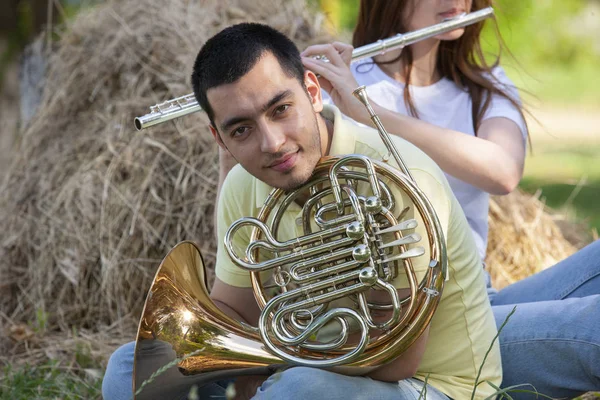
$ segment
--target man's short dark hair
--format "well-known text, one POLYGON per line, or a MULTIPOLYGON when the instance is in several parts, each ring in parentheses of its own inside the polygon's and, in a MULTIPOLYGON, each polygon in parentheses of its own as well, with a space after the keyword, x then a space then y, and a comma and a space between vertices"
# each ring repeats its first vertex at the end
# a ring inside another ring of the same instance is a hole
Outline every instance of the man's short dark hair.
POLYGON ((191 79, 195 96, 199 104, 207 114, 212 124, 214 125, 214 111, 209 104, 206 93, 211 88, 225 84, 234 83, 250 71, 265 53, 269 52, 276 57, 282 69, 287 76, 296 78, 304 87, 304 69, 298 49, 288 37, 280 32, 266 25, 255 23, 241 23, 227 28, 218 33, 207 41, 198 54, 195 62, 191 79))

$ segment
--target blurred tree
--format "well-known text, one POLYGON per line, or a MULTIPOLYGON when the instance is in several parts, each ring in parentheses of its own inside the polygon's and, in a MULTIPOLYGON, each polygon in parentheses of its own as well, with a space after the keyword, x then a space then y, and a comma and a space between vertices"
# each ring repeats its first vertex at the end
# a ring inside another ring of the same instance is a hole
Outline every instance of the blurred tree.
POLYGON ((9 62, 14 59, 31 40, 39 33, 43 30, 47 23, 55 24, 58 20, 57 3, 51 0, 3 0, 3 4, 0 8, 0 38, 5 44, 0 50, 0 88, 2 87, 3 73, 9 62))
MULTIPOLYGON (((494 6, 500 32, 507 46, 520 62, 526 65, 549 63, 568 65, 583 61, 588 61, 592 58, 597 59, 598 55, 591 51, 594 46, 593 40, 599 40, 593 33, 574 30, 587 6, 598 0, 496 0, 494 6)), ((351 31, 355 25, 360 0, 319 0, 320 7, 328 16, 335 29, 351 31)), ((486 52, 493 54, 497 53, 497 42, 492 24, 487 23, 483 36, 483 41, 486 52)))
MULTIPOLYGON (((495 8, 499 29, 507 46, 511 51, 522 63, 532 65, 547 63, 569 65, 582 61, 588 61, 589 57, 594 57, 591 51, 593 38, 580 33, 576 33, 573 27, 581 17, 590 0, 571 0, 567 1, 549 0, 498 0, 495 8)), ((488 23, 483 39, 488 51, 497 51, 495 36, 492 26, 488 23)))
POLYGON ((338 31, 343 30, 352 30, 355 24, 360 0, 319 0, 319 4, 322 10, 327 16, 334 30, 338 31))
POLYGON ((21 46, 30 41, 33 37, 39 33, 48 22, 56 23, 58 19, 58 15, 56 3, 51 0, 4 0, 3 5, 0 9, 0 36, 10 37, 17 41, 21 46))

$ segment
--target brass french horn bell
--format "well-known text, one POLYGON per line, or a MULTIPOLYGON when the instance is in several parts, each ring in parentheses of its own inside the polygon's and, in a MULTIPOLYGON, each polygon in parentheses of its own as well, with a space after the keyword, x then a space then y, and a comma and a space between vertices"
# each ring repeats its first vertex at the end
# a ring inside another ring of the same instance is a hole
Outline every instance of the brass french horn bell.
POLYGON ((139 325, 135 349, 133 393, 157 371, 171 363, 171 367, 148 383, 135 399, 163 399, 186 395, 194 384, 198 386, 231 376, 252 375, 269 375, 275 371, 272 365, 281 365, 282 361, 265 351, 256 330, 227 316, 210 300, 202 256, 198 246, 187 240, 176 245, 163 260, 157 272, 147 298, 139 325), (196 354, 176 364, 172 363, 190 354, 196 354))

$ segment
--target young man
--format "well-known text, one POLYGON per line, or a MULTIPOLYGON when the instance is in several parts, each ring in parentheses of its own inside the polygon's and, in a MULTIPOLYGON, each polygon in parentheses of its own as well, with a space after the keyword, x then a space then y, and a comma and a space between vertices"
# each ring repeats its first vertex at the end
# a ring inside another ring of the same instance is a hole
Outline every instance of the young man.
MULTIPOLYGON (((196 97, 210 119, 210 129, 217 142, 240 163, 231 170, 223 184, 218 207, 218 248, 215 283, 210 295, 217 306, 232 317, 256 326, 260 311, 254 299, 248 272, 236 267, 224 249, 223 238, 229 226, 241 217, 256 216, 272 187, 292 190, 308 180, 321 157, 329 155, 362 154, 380 161, 388 152, 376 132, 342 119, 337 108, 323 106, 318 78, 313 72, 304 70, 298 50, 287 37, 267 26, 256 24, 240 24, 225 29, 207 42, 196 58, 192 80, 196 97)), ((363 376, 351 377, 313 368, 294 367, 265 380, 256 390, 254 398, 296 399, 315 398, 340 399, 417 399, 425 386, 427 399, 470 398, 481 366, 479 380, 499 385, 501 381, 501 364, 498 343, 492 344, 496 328, 486 292, 483 274, 475 245, 466 220, 439 167, 421 151, 406 141, 393 137, 394 142, 421 190, 425 192, 436 211, 445 235, 448 258, 448 276, 440 302, 432 321, 419 339, 395 360, 363 376), (491 345, 491 350, 484 365, 484 356, 491 345)), ((297 237, 299 232, 296 222, 300 207, 284 212, 279 232, 282 237, 297 237)), ((130 349, 111 358, 103 387, 117 391, 115 367, 132 354, 130 349)), ((477 386, 476 398, 485 398, 495 391, 486 383, 477 386)), ((418 276, 427 268, 427 261, 422 257, 413 262, 418 276)), ((234 247, 245 248, 249 239, 238 233, 234 239, 234 247)), ((393 284, 400 290, 407 285, 400 279, 393 284)), ((119 377, 128 376, 125 367, 119 377)))
MULTIPOLYGON (((228 150, 239 163, 229 174, 223 185, 218 208, 218 248, 215 284, 210 295, 216 304, 231 315, 255 325, 259 314, 251 288, 249 274, 235 266, 225 251, 222 238, 230 225, 242 216, 255 216, 272 187, 291 189, 298 187, 309 179, 316 164, 322 156, 358 153, 379 159, 388 152, 376 133, 365 134, 362 129, 342 119, 338 110, 332 107, 323 108, 319 83, 314 73, 304 70, 298 51, 291 41, 276 31, 263 25, 242 24, 228 28, 208 41, 197 57, 192 80, 196 97, 211 121, 211 131, 220 146, 228 150)), ((311 371, 311 375, 323 374, 330 385, 341 389, 341 384, 332 384, 334 377, 367 390, 371 384, 376 384, 378 393, 381 389, 375 380, 395 383, 383 385, 389 387, 391 399, 400 396, 402 386, 396 383, 416 375, 423 379, 429 373, 428 383, 455 399, 470 396, 477 369, 495 333, 495 326, 486 296, 482 272, 466 221, 439 168, 423 153, 406 141, 394 139, 409 168, 437 211, 447 239, 450 275, 440 305, 429 330, 405 353, 393 362, 368 375, 373 379, 343 377, 322 371, 311 371)), ((499 349, 494 345, 491 358, 484 368, 485 378, 497 384, 500 380, 499 349)), ((294 212, 289 212, 281 224, 280 234, 285 237, 297 236, 294 212)), ((295 374, 292 369, 281 374, 275 384, 267 381, 266 386, 273 391, 286 387, 286 374, 295 374)), ((235 245, 243 247, 247 239, 238 235, 235 245)), ((339 398, 350 396, 356 392, 354 388, 339 398)), ((490 393, 481 386, 481 395, 490 393)), ((297 393, 300 399, 311 394, 297 393)), ((311 385, 307 389, 313 391, 317 385, 311 385)), ((297 379, 303 375, 296 371, 297 379)))

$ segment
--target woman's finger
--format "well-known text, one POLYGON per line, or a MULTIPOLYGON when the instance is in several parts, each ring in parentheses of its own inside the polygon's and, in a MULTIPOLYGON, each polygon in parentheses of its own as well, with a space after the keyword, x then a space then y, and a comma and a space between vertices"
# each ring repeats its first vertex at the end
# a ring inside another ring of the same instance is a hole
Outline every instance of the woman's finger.
POLYGON ((333 86, 328 80, 320 76, 318 79, 320 86, 320 87, 328 93, 331 93, 333 86))
POLYGON ((338 51, 333 44, 324 44, 318 45, 309 46, 306 50, 301 53, 301 56, 306 57, 324 56, 328 59, 330 63, 334 65, 338 65, 347 64, 342 58, 338 51))
POLYGON ((333 86, 329 79, 333 74, 329 69, 326 63, 320 62, 309 57, 303 57, 302 60, 304 67, 317 75, 319 83, 322 89, 329 93, 332 91, 333 86))
POLYGON ((339 42, 333 42, 332 44, 335 49, 337 50, 340 55, 340 56, 347 65, 351 65, 350 64, 352 60, 352 55, 354 48, 353 46, 345 43, 339 42))
POLYGON ((336 67, 330 63, 315 59, 311 57, 303 57, 302 62, 305 67, 314 73, 322 76, 329 80, 335 78, 336 72, 336 67))

